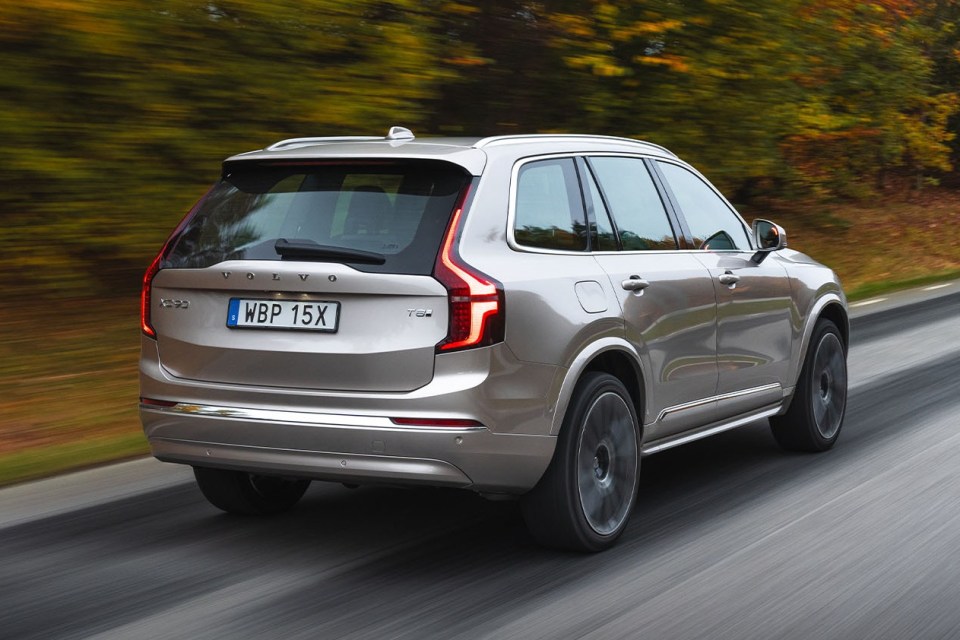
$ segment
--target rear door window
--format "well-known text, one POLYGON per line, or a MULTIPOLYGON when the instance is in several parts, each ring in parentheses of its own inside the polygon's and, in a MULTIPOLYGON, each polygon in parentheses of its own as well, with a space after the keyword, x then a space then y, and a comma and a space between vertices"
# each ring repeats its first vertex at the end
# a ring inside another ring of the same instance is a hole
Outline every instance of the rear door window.
POLYGON ((283 163, 265 164, 237 163, 226 168, 223 179, 211 190, 173 243, 164 267, 202 268, 227 260, 282 260, 276 248, 278 240, 369 252, 383 257, 383 264, 351 263, 349 258, 338 260, 364 271, 429 275, 455 204, 470 178, 462 169, 449 163, 432 161, 389 161, 358 163, 328 162, 306 165, 283 163))
POLYGON ((648 250, 677 250, 677 243, 665 208, 655 184, 643 160, 638 158, 597 156, 589 158, 589 164, 595 174, 603 197, 615 222, 623 251, 648 250))

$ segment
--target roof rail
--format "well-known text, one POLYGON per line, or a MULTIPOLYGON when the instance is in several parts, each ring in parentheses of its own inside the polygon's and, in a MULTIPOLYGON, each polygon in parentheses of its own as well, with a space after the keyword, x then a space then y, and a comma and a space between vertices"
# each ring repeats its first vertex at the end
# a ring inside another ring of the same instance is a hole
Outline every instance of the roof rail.
POLYGON ((516 134, 514 135, 508 135, 494 136, 481 139, 474 146, 479 148, 500 142, 521 141, 529 139, 570 139, 605 140, 630 143, 654 148, 659 150, 671 157, 678 158, 676 154, 668 149, 660 145, 646 141, 623 137, 601 135, 581 134, 516 134))
POLYGON ((291 147, 322 143, 341 142, 374 141, 381 140, 385 138, 372 136, 340 136, 338 137, 305 137, 285 139, 272 144, 263 150, 269 151, 291 147))
POLYGON ((391 126, 386 137, 368 136, 347 136, 325 137, 307 137, 293 138, 281 140, 263 149, 269 151, 298 146, 337 142, 357 142, 380 141, 386 140, 393 141, 404 141, 416 139, 414 135, 409 129, 398 126, 391 126))

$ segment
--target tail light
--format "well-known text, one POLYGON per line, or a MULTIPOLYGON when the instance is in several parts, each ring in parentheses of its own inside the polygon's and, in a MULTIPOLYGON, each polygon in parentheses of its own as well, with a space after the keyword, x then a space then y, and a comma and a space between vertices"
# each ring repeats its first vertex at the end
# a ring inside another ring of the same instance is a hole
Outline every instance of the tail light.
POLYGON ((208 196, 204 195, 190 210, 173 231, 147 269, 143 277, 141 293, 141 329, 143 334, 152 338, 156 338, 156 332, 151 323, 151 295, 152 281, 161 268, 162 263, 172 248, 175 240, 192 217, 194 213, 208 196))
POLYGON ((160 263, 165 256, 166 244, 163 250, 155 257, 146 271, 143 278, 141 296, 141 329, 143 334, 156 339, 156 332, 151 323, 150 313, 151 305, 151 291, 152 281, 159 270, 160 263))
POLYGON ((502 283, 465 263, 458 253, 459 236, 461 231, 463 212, 468 190, 465 191, 455 211, 444 238, 443 244, 434 267, 433 275, 448 290, 449 324, 447 337, 436 346, 438 353, 491 345, 504 340, 504 297, 502 283))

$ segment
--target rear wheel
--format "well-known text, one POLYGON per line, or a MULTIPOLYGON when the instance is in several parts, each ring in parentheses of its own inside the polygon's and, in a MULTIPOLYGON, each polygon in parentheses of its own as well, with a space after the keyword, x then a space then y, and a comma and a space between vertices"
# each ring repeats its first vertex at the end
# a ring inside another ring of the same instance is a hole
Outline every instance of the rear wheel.
POLYGON ((248 515, 267 515, 285 511, 293 507, 301 498, 309 486, 311 480, 264 476, 245 472, 198 467, 194 467, 195 478, 202 493, 211 504, 228 513, 248 515))
POLYGON ((523 498, 521 505, 526 524, 537 541, 546 546, 581 551, 599 551, 611 547, 625 529, 635 503, 639 470, 639 432, 637 416, 629 393, 620 380, 608 374, 592 372, 585 375, 578 384, 566 415, 553 459, 537 486, 523 498))
POLYGON ((773 435, 782 448, 793 451, 821 452, 831 448, 838 438, 845 414, 847 391, 847 378, 846 355, 839 331, 832 321, 821 319, 815 327, 791 405, 786 414, 769 419, 773 435))

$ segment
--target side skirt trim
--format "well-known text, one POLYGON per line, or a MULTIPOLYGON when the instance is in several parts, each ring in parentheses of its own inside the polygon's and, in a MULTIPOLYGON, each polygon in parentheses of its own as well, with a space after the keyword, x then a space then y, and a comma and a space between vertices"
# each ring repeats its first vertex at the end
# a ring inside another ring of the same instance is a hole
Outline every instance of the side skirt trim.
POLYGON ((725 422, 692 433, 688 432, 673 437, 652 442, 644 445, 641 450, 642 455, 649 455, 704 438, 751 423, 757 420, 773 416, 779 412, 781 406, 777 405, 725 422))
POLYGON ((779 383, 772 383, 762 386, 728 393, 710 397, 675 406, 664 408, 658 416, 656 422, 661 422, 667 415, 694 408, 720 401, 742 397, 782 388, 779 383))

